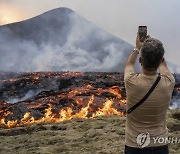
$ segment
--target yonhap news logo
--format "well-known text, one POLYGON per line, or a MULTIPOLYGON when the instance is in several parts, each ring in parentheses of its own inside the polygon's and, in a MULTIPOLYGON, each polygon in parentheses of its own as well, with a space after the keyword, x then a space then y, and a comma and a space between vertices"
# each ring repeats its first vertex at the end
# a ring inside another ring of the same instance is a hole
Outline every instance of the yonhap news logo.
POLYGON ((137 143, 140 148, 143 148, 149 145, 150 143, 150 135, 147 131, 146 133, 142 133, 137 136, 137 143))
POLYGON ((137 145, 141 148, 147 147, 150 143, 152 141, 154 144, 179 144, 180 142, 180 138, 176 137, 171 137, 173 136, 169 137, 152 137, 152 140, 151 140, 150 133, 146 132, 144 133, 142 133, 137 136, 137 145))

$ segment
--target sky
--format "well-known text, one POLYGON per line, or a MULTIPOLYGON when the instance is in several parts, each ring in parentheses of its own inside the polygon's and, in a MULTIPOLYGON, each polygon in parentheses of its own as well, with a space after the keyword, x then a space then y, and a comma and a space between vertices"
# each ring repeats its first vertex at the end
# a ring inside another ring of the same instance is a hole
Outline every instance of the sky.
POLYGON ((60 7, 67 7, 72 9, 91 22, 97 25, 108 32, 134 45, 135 45, 135 39, 137 31, 139 25, 148 25, 148 34, 152 37, 156 38, 162 41, 164 45, 166 53, 165 58, 169 61, 178 65, 180 65, 179 56, 180 58, 180 49, 179 45, 180 41, 180 22, 179 18, 180 10, 180 0, 40 0, 0 0, 0 25, 11 23, 28 19, 41 14, 52 9, 60 7))

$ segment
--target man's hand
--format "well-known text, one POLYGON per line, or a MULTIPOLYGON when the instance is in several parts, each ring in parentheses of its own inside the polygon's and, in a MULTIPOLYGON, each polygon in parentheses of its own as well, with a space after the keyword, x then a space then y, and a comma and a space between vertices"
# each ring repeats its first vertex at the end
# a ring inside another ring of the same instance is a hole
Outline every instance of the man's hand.
MULTIPOLYGON (((140 50, 143 43, 140 41, 139 37, 139 33, 137 33, 136 42, 136 47, 139 51, 140 50)), ((152 37, 149 36, 151 35, 147 35, 145 39, 146 40, 152 37)))
POLYGON ((139 33, 137 33, 136 42, 136 47, 139 51, 142 45, 142 43, 139 38, 139 33))

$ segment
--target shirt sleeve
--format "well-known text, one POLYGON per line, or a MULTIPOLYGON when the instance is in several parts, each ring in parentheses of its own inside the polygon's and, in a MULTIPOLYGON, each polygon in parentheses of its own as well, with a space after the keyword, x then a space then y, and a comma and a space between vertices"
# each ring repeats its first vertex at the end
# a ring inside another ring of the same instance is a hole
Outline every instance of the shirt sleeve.
POLYGON ((171 72, 167 71, 164 72, 160 74, 162 75, 160 76, 164 77, 165 81, 168 86, 173 86, 174 88, 175 84, 175 79, 171 72))
POLYGON ((134 70, 133 66, 129 65, 130 66, 126 66, 124 76, 124 81, 127 82, 135 73, 134 74, 134 70))

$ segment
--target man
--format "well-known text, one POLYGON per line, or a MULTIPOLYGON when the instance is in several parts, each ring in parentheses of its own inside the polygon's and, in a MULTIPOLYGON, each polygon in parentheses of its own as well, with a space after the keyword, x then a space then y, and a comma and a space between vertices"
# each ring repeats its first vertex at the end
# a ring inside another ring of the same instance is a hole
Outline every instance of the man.
POLYGON ((136 40, 136 47, 129 57, 126 65, 125 70, 124 78, 126 90, 127 98, 127 109, 129 109, 143 98, 152 86, 156 80, 158 76, 158 68, 161 78, 159 82, 156 87, 147 99, 138 107, 129 114, 127 114, 126 126, 125 135, 125 154, 168 154, 168 146, 166 142, 159 142, 154 138, 162 138, 166 139, 168 136, 168 132, 166 122, 166 116, 175 83, 175 79, 169 70, 163 57, 164 55, 164 51, 163 44, 159 40, 148 37, 143 43, 140 42, 138 34, 136 40), (138 55, 141 50, 139 61, 142 67, 142 73, 134 73, 134 65, 138 55))

